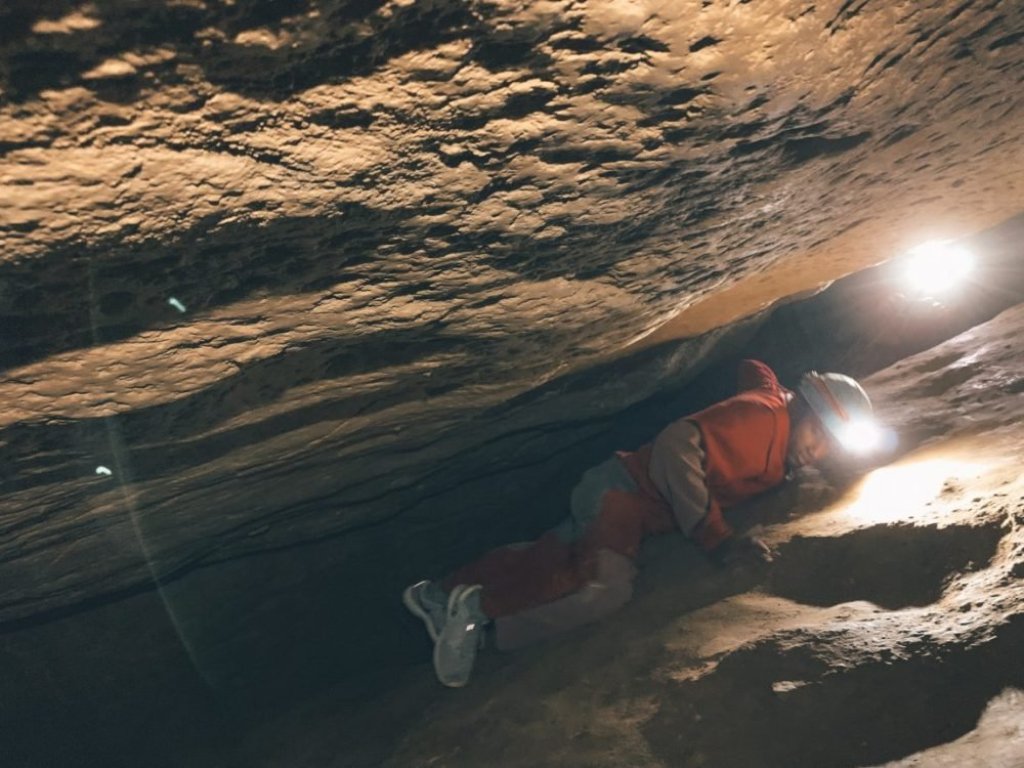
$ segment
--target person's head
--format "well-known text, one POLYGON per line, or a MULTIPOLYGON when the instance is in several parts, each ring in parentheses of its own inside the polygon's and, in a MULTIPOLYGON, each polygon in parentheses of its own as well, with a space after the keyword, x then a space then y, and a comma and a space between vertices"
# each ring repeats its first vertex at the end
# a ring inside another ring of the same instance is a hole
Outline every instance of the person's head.
POLYGON ((857 451, 866 433, 871 431, 873 412, 870 400, 863 388, 853 379, 841 374, 808 372, 802 377, 797 388, 797 394, 790 406, 791 419, 790 438, 787 450, 787 462, 793 467, 819 463, 834 452, 857 451))
POLYGON ((787 450, 787 463, 792 469, 820 462, 832 452, 833 442, 819 418, 815 415, 803 397, 797 394, 791 402, 790 407, 791 423, 789 440, 787 450))

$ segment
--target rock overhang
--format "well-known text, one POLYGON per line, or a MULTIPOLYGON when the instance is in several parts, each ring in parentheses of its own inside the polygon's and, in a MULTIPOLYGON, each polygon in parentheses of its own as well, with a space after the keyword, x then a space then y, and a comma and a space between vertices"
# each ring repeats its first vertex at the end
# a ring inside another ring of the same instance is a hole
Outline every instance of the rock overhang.
MULTIPOLYGON (((713 331, 684 350, 698 364, 739 333, 726 325, 779 299, 883 260, 924 237, 968 235, 1019 213, 1021 10, 1003 3, 829 3, 415 2, 226 4, 195 0, 128 12, 120 3, 8 5, 2 55, 6 65, 0 120, 3 182, 0 305, 6 412, 1 439, 17 453, 7 470, 4 620, 23 621, 218 563, 309 544, 404 518, 413 529, 447 515, 479 525, 498 508, 452 510, 461 484, 472 501, 528 482, 539 457, 597 444, 614 412, 691 374, 678 364, 655 365, 646 391, 632 378, 587 397, 543 401, 546 385, 605 361, 625 348, 713 331)), ((433 558, 448 563, 473 545, 442 544, 433 558)))

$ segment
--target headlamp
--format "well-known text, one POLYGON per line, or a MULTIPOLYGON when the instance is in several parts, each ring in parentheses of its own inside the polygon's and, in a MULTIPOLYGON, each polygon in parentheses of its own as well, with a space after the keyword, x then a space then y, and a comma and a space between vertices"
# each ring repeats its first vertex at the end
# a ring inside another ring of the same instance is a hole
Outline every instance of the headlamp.
POLYGON ((883 436, 882 431, 874 421, 867 419, 858 419, 842 426, 837 435, 840 445, 851 454, 862 455, 870 453, 881 447, 883 442, 883 436))

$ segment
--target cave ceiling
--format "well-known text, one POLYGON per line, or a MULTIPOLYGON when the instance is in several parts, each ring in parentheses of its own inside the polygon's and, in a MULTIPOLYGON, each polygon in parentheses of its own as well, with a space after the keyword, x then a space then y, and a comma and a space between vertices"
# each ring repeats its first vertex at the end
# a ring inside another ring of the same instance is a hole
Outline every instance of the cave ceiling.
POLYGON ((723 0, 565 0, 482 2, 467 0, 68 2, 47 0, 0 8, 0 173, 4 192, 0 204, 0 443, 8 453, 0 512, 0 620, 19 620, 259 546, 271 548, 372 523, 413 503, 445 457, 438 435, 502 402, 636 346, 700 333, 894 255, 925 237, 956 237, 980 231, 1020 212, 1023 9, 1015 2, 723 0))

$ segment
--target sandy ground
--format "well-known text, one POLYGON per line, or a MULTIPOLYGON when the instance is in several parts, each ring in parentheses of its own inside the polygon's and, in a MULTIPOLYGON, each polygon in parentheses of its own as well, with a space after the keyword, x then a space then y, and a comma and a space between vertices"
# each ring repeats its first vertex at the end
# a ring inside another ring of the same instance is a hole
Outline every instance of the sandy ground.
POLYGON ((1024 484, 1018 455, 1023 441, 1024 305, 941 345, 884 370, 867 381, 883 417, 901 436, 895 457, 844 491, 836 491, 814 472, 738 511, 735 518, 754 522, 781 553, 773 565, 713 566, 678 535, 650 540, 643 551, 636 598, 622 612, 603 622, 515 655, 486 650, 468 689, 447 691, 434 682, 425 641, 422 663, 408 670, 390 692, 368 701, 340 702, 329 692, 254 731, 230 760, 265 766, 782 766, 976 766, 1016 768, 1024 764, 1024 671, 1019 652, 1024 636, 1024 484))

